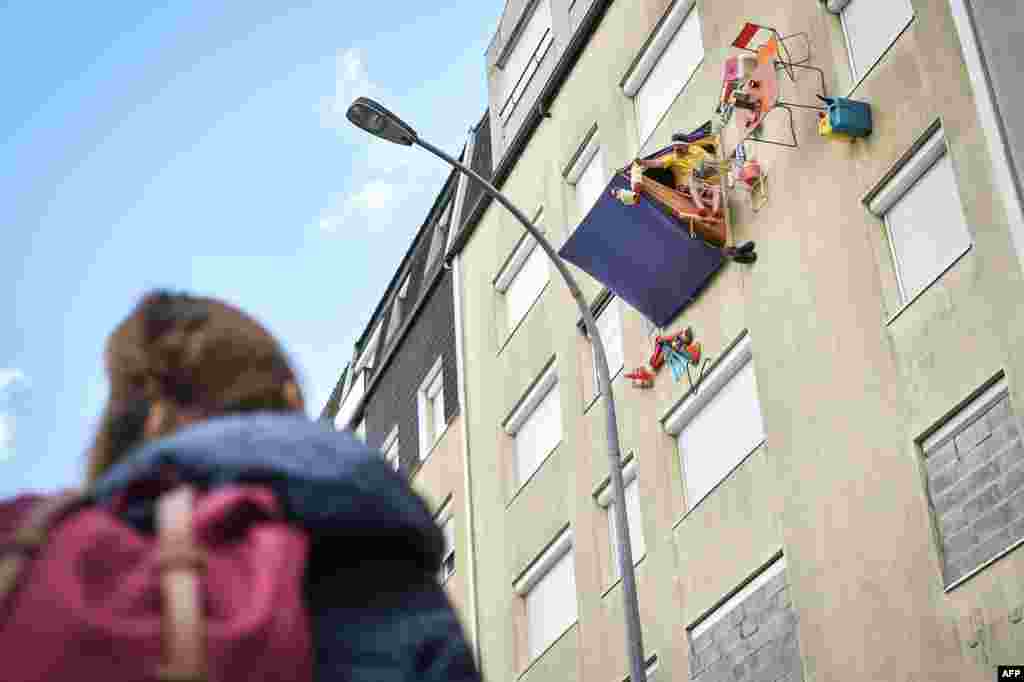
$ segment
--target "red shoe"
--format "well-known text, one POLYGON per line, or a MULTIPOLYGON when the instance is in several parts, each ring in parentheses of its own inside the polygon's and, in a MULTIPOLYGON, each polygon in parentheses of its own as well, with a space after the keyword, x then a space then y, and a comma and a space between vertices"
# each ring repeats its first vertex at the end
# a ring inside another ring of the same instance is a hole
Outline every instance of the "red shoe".
POLYGON ((696 365, 700 362, 702 348, 700 343, 696 342, 687 346, 686 350, 690 363, 696 365))
POLYGON ((641 388, 649 388, 653 386, 654 375, 649 372, 643 367, 638 367, 632 372, 625 375, 625 377, 632 380, 634 387, 641 388))
POLYGON ((660 342, 657 348, 650 358, 649 365, 656 371, 660 369, 664 365, 665 361, 663 350, 660 348, 660 342))

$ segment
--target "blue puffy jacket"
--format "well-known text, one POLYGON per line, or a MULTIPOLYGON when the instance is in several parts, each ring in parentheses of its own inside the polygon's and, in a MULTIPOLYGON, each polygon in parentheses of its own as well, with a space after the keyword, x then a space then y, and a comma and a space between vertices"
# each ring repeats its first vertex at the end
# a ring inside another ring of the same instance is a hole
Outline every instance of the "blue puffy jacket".
MULTIPOLYGON (((134 482, 154 478, 169 464, 183 480, 207 487, 238 482, 263 483, 273 488, 291 521, 307 531, 312 542, 307 574, 307 595, 315 644, 316 682, 396 682, 425 681, 478 682, 480 678, 460 624, 437 578, 444 541, 425 503, 381 456, 351 436, 298 416, 261 414, 212 419, 141 447, 115 466, 94 488, 95 498, 102 504, 134 482)), ((126 519, 143 530, 152 531, 154 506, 151 500, 128 510, 126 519)))

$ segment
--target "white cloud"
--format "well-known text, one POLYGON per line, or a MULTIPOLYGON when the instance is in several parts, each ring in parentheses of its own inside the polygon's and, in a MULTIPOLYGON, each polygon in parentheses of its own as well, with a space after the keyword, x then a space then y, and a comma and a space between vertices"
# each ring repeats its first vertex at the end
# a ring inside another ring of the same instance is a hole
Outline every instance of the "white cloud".
POLYGON ((0 461, 11 458, 15 454, 17 418, 26 393, 30 386, 28 378, 19 368, 0 368, 0 461))
POLYGON ((0 412, 0 461, 4 461, 14 456, 15 450, 16 420, 15 416, 4 412, 0 412))
POLYGON ((5 392, 19 385, 27 387, 28 383, 28 379, 24 373, 19 369, 15 368, 2 368, 0 371, 0 393, 5 392))
POLYGON ((354 148, 349 177, 356 180, 352 187, 331 196, 315 221, 320 230, 327 233, 354 236, 384 233, 399 228, 404 235, 418 225, 444 180, 447 170, 443 163, 418 150, 397 147, 355 128, 345 117, 345 112, 355 97, 368 96, 385 103, 392 100, 386 90, 371 79, 362 52, 354 47, 340 52, 336 59, 335 70, 334 94, 322 99, 320 108, 321 124, 338 132, 342 139, 354 148))
POLYGON ((379 100, 384 94, 383 90, 369 78, 362 52, 357 48, 349 48, 336 55, 334 93, 321 99, 320 108, 321 123, 326 127, 347 131, 355 128, 345 119, 345 114, 350 104, 358 97, 363 96, 379 100))

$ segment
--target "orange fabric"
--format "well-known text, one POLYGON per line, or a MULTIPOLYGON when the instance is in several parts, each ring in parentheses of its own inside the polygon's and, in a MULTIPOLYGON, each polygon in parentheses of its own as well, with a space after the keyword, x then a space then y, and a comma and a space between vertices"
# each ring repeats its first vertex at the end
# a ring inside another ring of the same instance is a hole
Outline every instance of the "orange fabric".
POLYGON ((768 42, 757 49, 757 56, 758 64, 768 64, 778 55, 778 45, 776 40, 773 36, 768 42))

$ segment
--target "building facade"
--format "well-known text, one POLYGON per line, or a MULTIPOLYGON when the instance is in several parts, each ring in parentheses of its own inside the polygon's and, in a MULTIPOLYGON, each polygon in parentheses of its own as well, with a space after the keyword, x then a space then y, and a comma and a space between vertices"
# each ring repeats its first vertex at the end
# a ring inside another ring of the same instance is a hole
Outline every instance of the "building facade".
MULTIPOLYGON (((469 547, 469 500, 466 494, 466 447, 455 319, 452 270, 444 265, 444 254, 468 199, 475 200, 479 190, 468 187, 465 179, 453 173, 449 176, 361 336, 320 420, 354 431, 391 463, 395 470, 407 476, 434 511, 447 543, 439 580, 444 583, 471 640, 476 641, 471 594, 471 555, 461 549, 469 547)), ((477 143, 478 134, 488 135, 487 117, 470 133, 463 159, 484 175, 490 172, 489 142, 477 143)))
MULTIPOLYGON (((1024 408, 1024 300, 1020 209, 1019 108, 1006 36, 1013 3, 970 0, 784 0, 777 2, 682 0, 509 0, 486 57, 494 183, 538 222, 557 249, 566 244, 604 194, 613 173, 715 117, 722 87, 722 64, 746 22, 779 30, 794 59, 818 68, 780 77, 783 101, 815 105, 821 91, 871 103, 874 132, 852 144, 823 138, 814 111, 772 112, 744 148, 768 176, 767 202, 756 206, 737 188, 728 199, 732 240, 757 243, 756 264, 727 263, 662 331, 692 327, 710 363, 697 391, 663 370, 650 390, 635 389, 623 374, 648 362, 656 329, 638 311, 579 269, 574 269, 598 315, 613 375, 645 647, 653 680, 989 680, 995 664, 1018 662, 1024 655, 1024 493, 1024 458, 1019 419, 1024 408), (797 147, 772 145, 792 133, 797 147)), ((621 681, 627 677, 622 597, 613 549, 603 411, 595 387, 593 357, 568 290, 508 211, 483 197, 471 206, 446 255, 456 273, 464 356, 479 655, 487 680, 621 681)), ((659 254, 636 252, 638 267, 659 254)))

